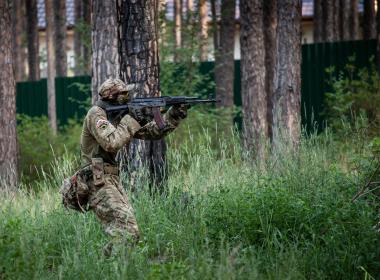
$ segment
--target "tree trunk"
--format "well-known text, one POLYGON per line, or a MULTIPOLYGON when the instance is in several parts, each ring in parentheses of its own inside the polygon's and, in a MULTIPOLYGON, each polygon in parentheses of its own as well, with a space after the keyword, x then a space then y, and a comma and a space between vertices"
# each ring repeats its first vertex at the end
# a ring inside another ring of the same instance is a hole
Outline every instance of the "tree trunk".
POLYGON ((233 99, 234 95, 234 63, 235 17, 235 0, 222 0, 221 9, 220 44, 215 53, 215 74, 216 92, 216 96, 221 100, 220 105, 226 107, 232 107, 234 104, 233 99))
POLYGON ((379 9, 380 5, 380 0, 377 0, 377 6, 376 23, 376 38, 377 42, 376 47, 376 52, 377 68, 379 75, 380 73, 380 13, 379 9))
POLYGON ((350 0, 340 0, 340 8, 341 12, 340 21, 340 28, 341 36, 342 40, 346 41, 351 39, 350 28, 350 0))
POLYGON ((208 59, 208 32, 207 11, 207 5, 206 0, 199 0, 199 8, 200 36, 200 60, 203 61, 207 61, 208 59))
MULTIPOLYGON (((212 23, 213 42, 214 48, 215 58, 216 60, 216 54, 220 47, 219 31, 218 26, 218 22, 216 8, 216 0, 211 0, 211 5, 212 23)), ((222 1, 224 0, 220 0, 222 1)))
POLYGON ((275 148, 279 148, 279 143, 286 143, 289 138, 289 144, 294 147, 298 146, 300 134, 300 119, 301 79, 300 75, 301 61, 301 0, 282 0, 278 2, 278 21, 277 44, 278 47, 276 61, 276 68, 275 89, 273 99, 273 143, 275 148))
POLYGON ((342 37, 341 31, 340 29, 340 25, 341 19, 340 21, 341 15, 340 4, 340 0, 333 0, 333 18, 334 24, 333 22, 334 30, 334 41, 340 41, 342 37))
POLYGON ((26 59, 27 55, 25 46, 24 41, 24 36, 27 36, 25 31, 26 27, 25 12, 25 5, 24 0, 13 0, 12 15, 12 29, 13 51, 13 56, 15 75, 15 81, 22 81, 26 80, 26 59))
POLYGON ((92 51, 91 44, 92 46, 91 38, 92 37, 87 35, 91 29, 91 10, 92 0, 83 0, 83 18, 86 29, 87 30, 85 38, 82 39, 83 49, 83 54, 84 64, 85 74, 90 75, 91 75, 92 71, 92 51))
POLYGON ((324 22, 323 12, 322 5, 322 1, 324 0, 314 0, 314 15, 313 19, 314 29, 313 28, 314 34, 313 32, 314 41, 315 43, 319 43, 324 41, 324 27, 323 27, 325 23, 324 22))
POLYGON ((182 47, 181 33, 182 31, 182 0, 174 0, 174 18, 175 22, 174 31, 175 42, 174 51, 174 61, 177 61, 178 59, 178 49, 182 47))
POLYGON ((93 20, 92 25, 92 47, 93 51, 92 58, 92 67, 93 71, 92 80, 92 103, 94 104, 98 98, 98 87, 108 78, 115 78, 119 77, 119 65, 118 42, 117 17, 116 6, 116 0, 109 1, 93 0, 92 3, 93 20))
POLYGON ((349 24, 350 30, 350 39, 352 40, 356 40, 360 37, 358 35, 359 27, 359 23, 358 4, 358 0, 351 0, 350 7, 350 20, 349 24))
POLYGON ((67 76, 67 60, 66 47, 67 49, 66 40, 66 5, 65 0, 54 0, 53 4, 54 16, 54 36, 55 54, 55 58, 56 76, 61 77, 67 76))
POLYGON ((334 0, 324 0, 326 1, 322 1, 322 6, 324 19, 323 30, 323 41, 328 42, 332 42, 335 40, 334 15, 334 0))
POLYGON ((363 25, 363 39, 368 40, 368 39, 372 39, 376 37, 376 33, 375 6, 375 0, 364 0, 364 4, 363 25))
POLYGON ((83 47, 81 37, 80 27, 83 20, 83 0, 75 0, 74 14, 75 18, 74 40, 74 47, 75 67, 74 72, 76 76, 85 74, 84 73, 83 68, 82 63, 83 65, 83 47))
MULTIPOLYGON (((118 7, 119 15, 120 71, 120 75, 125 82, 138 84, 140 89, 136 96, 152 97, 160 95, 159 70, 159 59, 157 35, 158 11, 159 2, 156 0, 135 1, 131 0, 122 0, 120 6, 118 7)), ((136 180, 140 180, 141 172, 144 168, 149 174, 150 182, 157 186, 163 181, 166 171, 165 157, 166 145, 164 140, 150 141, 143 141, 135 139, 131 143, 128 151, 124 150, 124 155, 128 155, 128 169, 132 186, 136 186, 136 180)))
POLYGON ((55 134, 57 130, 56 103, 55 92, 55 81, 56 73, 54 37, 54 21, 53 0, 45 0, 46 27, 46 35, 47 57, 47 78, 48 100, 48 114, 49 122, 50 126, 55 134))
POLYGON ((29 80, 35 81, 40 79, 39 56, 39 51, 38 30, 37 7, 37 0, 29 0, 25 1, 26 5, 27 27, 27 34, 28 56, 29 80))
POLYGON ((267 99, 265 87, 265 80, 266 76, 265 65, 265 50, 263 28, 263 0, 240 0, 241 22, 241 77, 243 124, 243 142, 246 150, 253 153, 261 159, 264 154, 264 145, 268 136, 267 111, 267 99))
POLYGON ((264 3, 264 26, 267 28, 264 28, 265 48, 265 56, 266 76, 265 87, 267 98, 267 117, 268 135, 271 141, 273 137, 272 132, 272 124, 273 116, 272 107, 273 109, 272 99, 274 88, 275 73, 277 50, 276 42, 277 34, 277 27, 278 23, 277 16, 277 0, 265 0, 264 3))
POLYGON ((14 71, 13 67, 14 63, 12 60, 12 24, 11 17, 12 13, 11 8, 11 0, 0 1, 0 37, 2 41, 0 48, 0 116, 1 114, 0 127, 1 131, 0 136, 0 188, 4 190, 14 190, 17 186, 17 145, 16 122, 16 97, 14 71))

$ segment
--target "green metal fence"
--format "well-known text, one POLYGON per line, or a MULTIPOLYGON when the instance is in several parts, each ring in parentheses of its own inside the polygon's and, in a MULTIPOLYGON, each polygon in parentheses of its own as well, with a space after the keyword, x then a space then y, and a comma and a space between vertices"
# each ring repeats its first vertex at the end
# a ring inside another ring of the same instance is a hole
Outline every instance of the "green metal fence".
MULTIPOLYGON (((328 43, 311 44, 302 46, 302 65, 301 69, 302 85, 302 123, 310 129, 316 123, 321 129, 324 120, 322 115, 323 109, 324 95, 329 89, 328 79, 325 69, 333 64, 338 72, 343 69, 349 57, 355 55, 357 67, 364 67, 369 65, 370 57, 375 55, 376 45, 376 40, 362 41, 355 41, 328 43)), ((82 103, 90 99, 90 91, 82 87, 91 83, 91 79, 88 75, 79 77, 64 77, 56 79, 56 94, 57 116, 60 125, 66 124, 69 118, 79 118, 83 117, 86 111, 82 103)), ((34 116, 47 115, 47 91, 46 78, 36 82, 23 82, 17 83, 17 112, 34 116)), ((235 61, 235 68, 234 99, 236 105, 240 107, 242 100, 241 96, 240 73, 240 61, 235 61)), ((214 66, 212 62, 206 62, 201 65, 200 72, 205 73, 212 72, 214 66)), ((237 118, 237 122, 241 124, 241 119, 237 118)))

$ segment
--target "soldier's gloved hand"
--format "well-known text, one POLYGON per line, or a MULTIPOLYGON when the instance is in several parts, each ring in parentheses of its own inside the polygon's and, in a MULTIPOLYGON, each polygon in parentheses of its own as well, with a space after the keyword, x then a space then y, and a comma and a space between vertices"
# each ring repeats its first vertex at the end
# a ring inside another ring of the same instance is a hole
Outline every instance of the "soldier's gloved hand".
POLYGON ((129 110, 130 110, 130 114, 139 124, 143 126, 144 125, 151 121, 153 119, 153 115, 151 109, 146 107, 130 107, 129 110))
POLYGON ((173 105, 170 111, 170 116, 177 120, 185 119, 187 116, 187 111, 190 107, 190 105, 181 104, 179 105, 173 105))

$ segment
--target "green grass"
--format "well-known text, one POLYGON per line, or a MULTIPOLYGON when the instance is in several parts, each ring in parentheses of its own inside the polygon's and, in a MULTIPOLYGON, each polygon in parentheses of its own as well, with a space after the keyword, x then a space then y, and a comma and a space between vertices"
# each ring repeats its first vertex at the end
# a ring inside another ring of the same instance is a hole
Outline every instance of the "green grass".
POLYGON ((360 168, 371 168, 364 164, 352 170, 351 158, 365 159, 369 151, 364 146, 358 151, 355 140, 346 145, 338 145, 329 134, 308 137, 303 139, 297 156, 290 151, 285 150, 260 164, 243 161, 238 137, 212 127, 197 134, 191 134, 185 123, 179 132, 170 138, 169 169, 169 178, 166 185, 167 195, 150 195, 147 186, 131 194, 142 236, 142 242, 134 248, 126 248, 108 260, 102 256, 102 247, 108 241, 93 213, 82 214, 63 209, 58 192, 60 181, 72 172, 72 156, 61 157, 53 166, 55 177, 47 176, 16 194, 2 195, 0 199, 0 279, 327 279, 362 279, 371 276, 377 279, 380 275, 380 234, 372 229, 379 219, 378 202, 369 196, 352 203, 351 199, 364 179, 360 168))

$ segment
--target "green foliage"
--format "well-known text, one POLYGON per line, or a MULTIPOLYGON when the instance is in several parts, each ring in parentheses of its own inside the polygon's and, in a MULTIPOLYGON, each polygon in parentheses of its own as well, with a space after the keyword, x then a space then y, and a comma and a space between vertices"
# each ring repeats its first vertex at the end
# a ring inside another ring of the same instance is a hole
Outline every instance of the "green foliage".
POLYGON ((371 67, 367 68, 359 69, 355 66, 355 57, 350 57, 345 69, 336 76, 334 66, 325 70, 330 77, 330 84, 332 91, 326 94, 326 109, 324 113, 327 118, 328 124, 338 131, 342 129, 343 124, 360 125, 361 128, 369 128, 368 133, 372 134, 377 133, 380 123, 380 116, 379 112, 380 100, 380 77, 371 58, 371 67))
MULTIPOLYGON (((344 144, 337 143, 328 131, 323 134, 302 139, 297 158, 289 152, 269 158, 264 169, 254 162, 249 163, 242 160, 240 142, 238 135, 226 137, 225 131, 215 129, 215 121, 209 125, 205 123, 203 129, 189 119, 177 136, 173 134, 169 141, 169 178, 166 184, 168 191, 165 196, 149 195, 148 185, 130 194, 141 231, 141 243, 133 248, 127 246, 117 254, 109 259, 103 257, 101 248, 108 241, 93 213, 82 214, 62 209, 57 187, 62 178, 70 175, 75 165, 72 157, 65 156, 52 165, 54 175, 38 183, 39 192, 35 194, 19 193, 10 197, 3 195, 0 199, 0 272, 3 279, 49 279, 53 278, 68 279, 263 279, 354 279, 379 276, 380 272, 380 235, 372 228, 379 220, 378 203, 371 197, 360 198, 354 204, 351 199, 367 176, 364 171, 372 166, 366 161, 356 161, 354 165, 344 158, 359 158, 365 155, 372 156, 372 145, 358 140, 344 144)), ((202 120, 201 113, 191 110, 191 115, 202 120)), ((34 183, 29 189, 35 189, 34 183)))
POLYGON ((52 173, 52 165, 51 165, 55 158, 59 158, 67 152, 71 154, 79 155, 79 142, 81 129, 81 125, 71 119, 67 125, 55 135, 49 126, 47 117, 32 117, 24 115, 18 115, 18 124, 17 128, 18 136, 18 141, 20 157, 20 170, 23 182, 28 182, 33 180, 40 179, 43 173, 50 174, 52 173))

